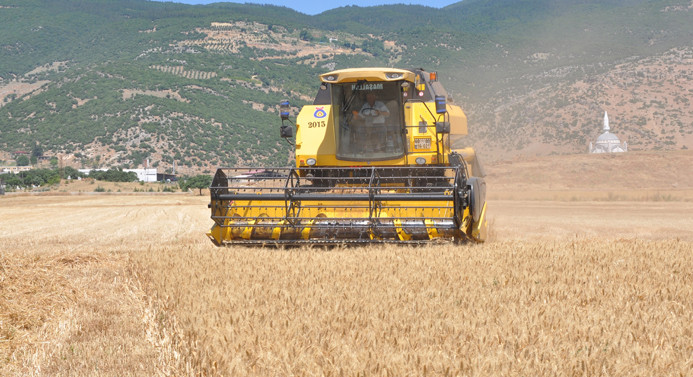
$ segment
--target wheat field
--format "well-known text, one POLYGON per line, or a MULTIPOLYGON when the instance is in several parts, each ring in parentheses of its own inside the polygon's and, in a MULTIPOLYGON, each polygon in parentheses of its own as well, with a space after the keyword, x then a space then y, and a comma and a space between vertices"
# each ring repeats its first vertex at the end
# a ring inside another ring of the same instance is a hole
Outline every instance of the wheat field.
POLYGON ((15 376, 165 376, 493 376, 497 375, 576 376, 693 376, 693 202, 567 202, 503 200, 490 201, 491 241, 482 245, 439 245, 415 248, 395 246, 319 249, 304 248, 290 249, 216 248, 203 236, 210 223, 206 197, 183 195, 70 195, 61 196, 0 196, 0 375, 15 376))

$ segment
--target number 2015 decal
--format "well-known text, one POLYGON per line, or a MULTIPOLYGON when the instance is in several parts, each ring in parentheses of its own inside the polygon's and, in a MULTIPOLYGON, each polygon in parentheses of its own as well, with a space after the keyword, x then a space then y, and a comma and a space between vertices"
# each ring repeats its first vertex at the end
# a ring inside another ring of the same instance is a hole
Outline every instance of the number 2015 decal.
POLYGON ((326 122, 324 121, 317 121, 313 122, 308 122, 308 128, 315 128, 322 127, 326 127, 326 122))

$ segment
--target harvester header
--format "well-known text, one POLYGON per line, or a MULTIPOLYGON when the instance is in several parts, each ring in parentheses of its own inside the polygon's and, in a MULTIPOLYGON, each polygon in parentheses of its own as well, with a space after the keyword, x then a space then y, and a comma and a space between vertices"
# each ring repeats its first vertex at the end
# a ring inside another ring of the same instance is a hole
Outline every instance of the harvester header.
POLYGON ((437 240, 484 241, 487 230, 485 193, 486 188, 481 167, 472 148, 457 150, 451 149, 451 135, 467 135, 467 119, 461 108, 452 104, 434 72, 387 68, 355 68, 333 71, 320 75, 320 85, 313 103, 302 108, 295 122, 291 122, 288 101, 280 103, 280 137, 293 138, 295 129, 295 166, 287 168, 219 168, 210 187, 212 216, 215 223, 208 235, 215 244, 301 244, 380 243, 384 242, 423 243, 437 240))

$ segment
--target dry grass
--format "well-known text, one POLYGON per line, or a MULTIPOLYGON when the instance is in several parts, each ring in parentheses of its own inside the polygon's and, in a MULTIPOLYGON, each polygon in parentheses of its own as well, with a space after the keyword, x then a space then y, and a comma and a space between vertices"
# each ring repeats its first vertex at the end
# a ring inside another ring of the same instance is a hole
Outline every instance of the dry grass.
POLYGON ((0 337, 0 375, 67 375, 71 376, 90 375, 151 375, 175 373, 176 357, 156 320, 156 314, 141 288, 136 271, 132 270, 128 250, 128 243, 139 245, 168 238, 173 241, 176 233, 187 227, 185 213, 175 209, 193 200, 191 207, 202 207, 197 197, 163 196, 156 199, 155 207, 150 196, 99 196, 49 197, 21 196, 0 198, 0 337), (176 227, 167 222, 153 234, 147 231, 158 214, 165 221, 181 221, 176 227))
POLYGON ((226 375, 230 376, 341 375, 477 375, 690 375, 693 368, 693 241, 690 203, 491 201, 494 241, 483 245, 448 245, 425 248, 387 247, 280 250, 276 249, 216 248, 202 235, 209 223, 205 197, 175 195, 50 196, 0 198, 0 375, 143 375, 226 375))
POLYGON ((146 307, 143 294, 127 269, 127 257, 126 253, 79 252, 58 246, 57 250, 32 252, 6 252, 0 258, 2 269, 0 292, 0 341, 1 375, 54 375, 61 376, 84 375, 155 375, 163 366, 158 362, 157 339, 147 333, 157 333, 150 309, 146 307))
POLYGON ((330 250, 279 250, 183 248, 163 247, 152 253, 135 253, 133 257, 150 275, 150 288, 177 319, 177 343, 192 369, 204 375, 252 376, 319 375, 674 375, 688 375, 693 367, 693 302, 693 246, 688 242, 628 240, 602 241, 582 240, 553 242, 509 241, 478 246, 427 248, 386 247, 330 250))

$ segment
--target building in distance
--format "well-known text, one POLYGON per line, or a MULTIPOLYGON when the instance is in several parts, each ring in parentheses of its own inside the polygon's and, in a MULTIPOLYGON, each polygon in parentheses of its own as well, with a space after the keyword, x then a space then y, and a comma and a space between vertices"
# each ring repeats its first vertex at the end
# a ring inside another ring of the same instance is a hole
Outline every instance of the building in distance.
POLYGON ((599 136, 594 144, 590 141, 589 149, 589 153, 612 153, 627 152, 627 142, 621 143, 620 139, 614 134, 610 132, 609 122, 606 110, 604 116, 603 130, 604 132, 599 136))

